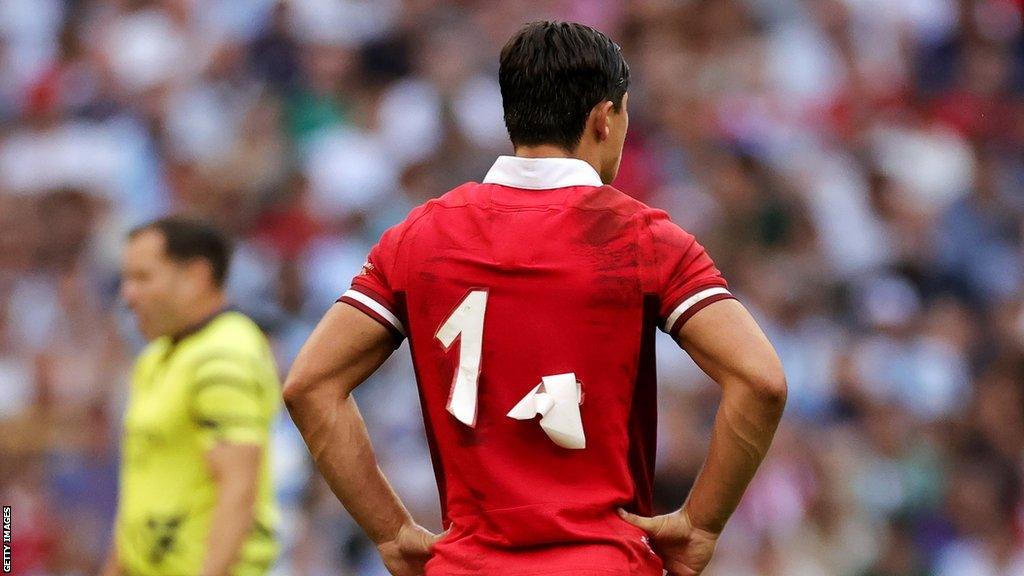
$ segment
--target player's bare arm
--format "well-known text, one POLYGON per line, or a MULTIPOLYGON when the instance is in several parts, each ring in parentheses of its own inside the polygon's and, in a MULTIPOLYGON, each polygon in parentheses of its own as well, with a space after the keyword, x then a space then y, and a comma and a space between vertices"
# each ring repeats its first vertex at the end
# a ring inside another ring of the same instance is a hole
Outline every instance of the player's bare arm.
POLYGON ((262 451, 260 446, 220 442, 207 452, 207 463, 218 490, 217 502, 212 515, 207 553, 200 576, 227 576, 238 557, 255 519, 254 513, 262 451))
POLYGON ((729 299, 711 304, 691 318, 680 330, 677 340, 705 373, 721 386, 723 393, 714 426, 708 456, 685 504, 675 513, 647 519, 623 512, 628 521, 648 531, 652 536, 670 575, 690 576, 699 574, 711 559, 718 536, 738 504, 771 444, 785 405, 787 388, 781 364, 770 342, 744 307, 738 301, 729 299))
POLYGON ((395 338, 385 328, 362 312, 344 303, 337 303, 329 310, 306 342, 292 366, 285 385, 284 399, 291 416, 302 435, 321 473, 339 500, 376 545, 389 571, 398 576, 421 574, 436 537, 416 524, 380 470, 364 423, 351 392, 380 366, 395 349, 395 338))

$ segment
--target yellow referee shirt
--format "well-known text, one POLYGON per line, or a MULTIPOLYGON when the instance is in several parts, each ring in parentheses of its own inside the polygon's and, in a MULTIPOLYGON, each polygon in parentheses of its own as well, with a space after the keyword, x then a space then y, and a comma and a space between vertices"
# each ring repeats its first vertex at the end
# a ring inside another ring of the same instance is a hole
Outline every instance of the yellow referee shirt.
POLYGON ((269 570, 278 552, 274 532, 277 516, 269 465, 269 431, 279 404, 280 386, 269 345, 259 328, 243 314, 226 310, 179 338, 163 337, 151 342, 139 357, 132 378, 129 404, 125 419, 118 514, 115 537, 121 566, 132 576, 195 576, 201 569, 210 535, 209 528, 218 490, 208 470, 204 454, 218 442, 256 444, 264 448, 253 527, 232 574, 238 576, 263 575, 269 570))

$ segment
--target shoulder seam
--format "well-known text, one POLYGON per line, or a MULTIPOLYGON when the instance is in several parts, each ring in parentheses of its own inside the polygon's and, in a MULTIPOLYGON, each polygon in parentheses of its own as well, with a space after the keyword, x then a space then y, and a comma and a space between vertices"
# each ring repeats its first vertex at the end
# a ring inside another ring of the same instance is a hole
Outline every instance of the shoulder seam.
MULTIPOLYGON (((399 258, 402 256, 401 251, 407 236, 414 226, 434 208, 438 203, 438 199, 432 199, 421 205, 423 209, 420 214, 416 216, 404 226, 398 239, 395 246, 395 272, 397 272, 399 258)), ((405 285, 406 278, 403 273, 401 285, 405 285)), ((393 284, 393 281, 389 281, 388 284, 393 284)))
MULTIPOLYGON (((632 216, 635 226, 635 232, 637 235, 637 260, 639 264, 638 268, 640 272, 640 281, 643 291, 647 292, 650 287, 655 294, 659 293, 658 286, 661 282, 659 277, 652 278, 654 286, 648 286, 646 276, 649 267, 646 258, 646 254, 647 250, 651 250, 653 246, 644 246, 650 239, 649 227, 650 228, 649 208, 645 204, 645 209, 638 210, 632 216)), ((653 269, 657 270, 656 264, 653 269)))

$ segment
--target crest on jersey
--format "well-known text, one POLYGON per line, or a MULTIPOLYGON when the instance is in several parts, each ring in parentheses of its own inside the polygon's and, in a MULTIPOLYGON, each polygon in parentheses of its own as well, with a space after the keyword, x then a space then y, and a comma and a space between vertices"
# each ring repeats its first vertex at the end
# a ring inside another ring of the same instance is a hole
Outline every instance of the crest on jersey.
POLYGON ((367 260, 362 266, 359 275, 363 276, 364 275, 368 275, 374 268, 373 264, 367 260))

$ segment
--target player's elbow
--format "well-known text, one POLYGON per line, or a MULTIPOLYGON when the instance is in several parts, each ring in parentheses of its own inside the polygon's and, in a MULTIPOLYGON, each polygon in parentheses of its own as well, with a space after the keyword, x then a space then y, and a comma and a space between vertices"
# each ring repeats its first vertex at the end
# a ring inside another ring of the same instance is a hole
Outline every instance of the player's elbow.
POLYGON ((766 354, 757 359, 748 356, 742 366, 737 366, 731 377, 726 381, 722 382, 723 388, 727 394, 736 394, 745 399, 751 409, 757 409, 766 413, 781 413, 786 403, 788 392, 788 387, 785 375, 781 363, 775 354, 766 354))
POLYGON ((754 373, 747 375, 744 379, 746 387, 766 409, 781 413, 785 406, 788 395, 788 386, 784 372, 780 363, 776 360, 754 373))
POLYGON ((353 387, 347 385, 348 380, 345 375, 334 372, 328 372, 319 367, 306 364, 294 366, 286 378, 282 391, 282 398, 286 408, 294 418, 297 412, 317 410, 317 407, 333 406, 338 402, 348 399, 353 387))
POLYGON ((285 406, 290 413, 293 413, 302 406, 309 396, 313 386, 309 380, 299 377, 293 373, 287 377, 282 390, 282 395, 285 406))

